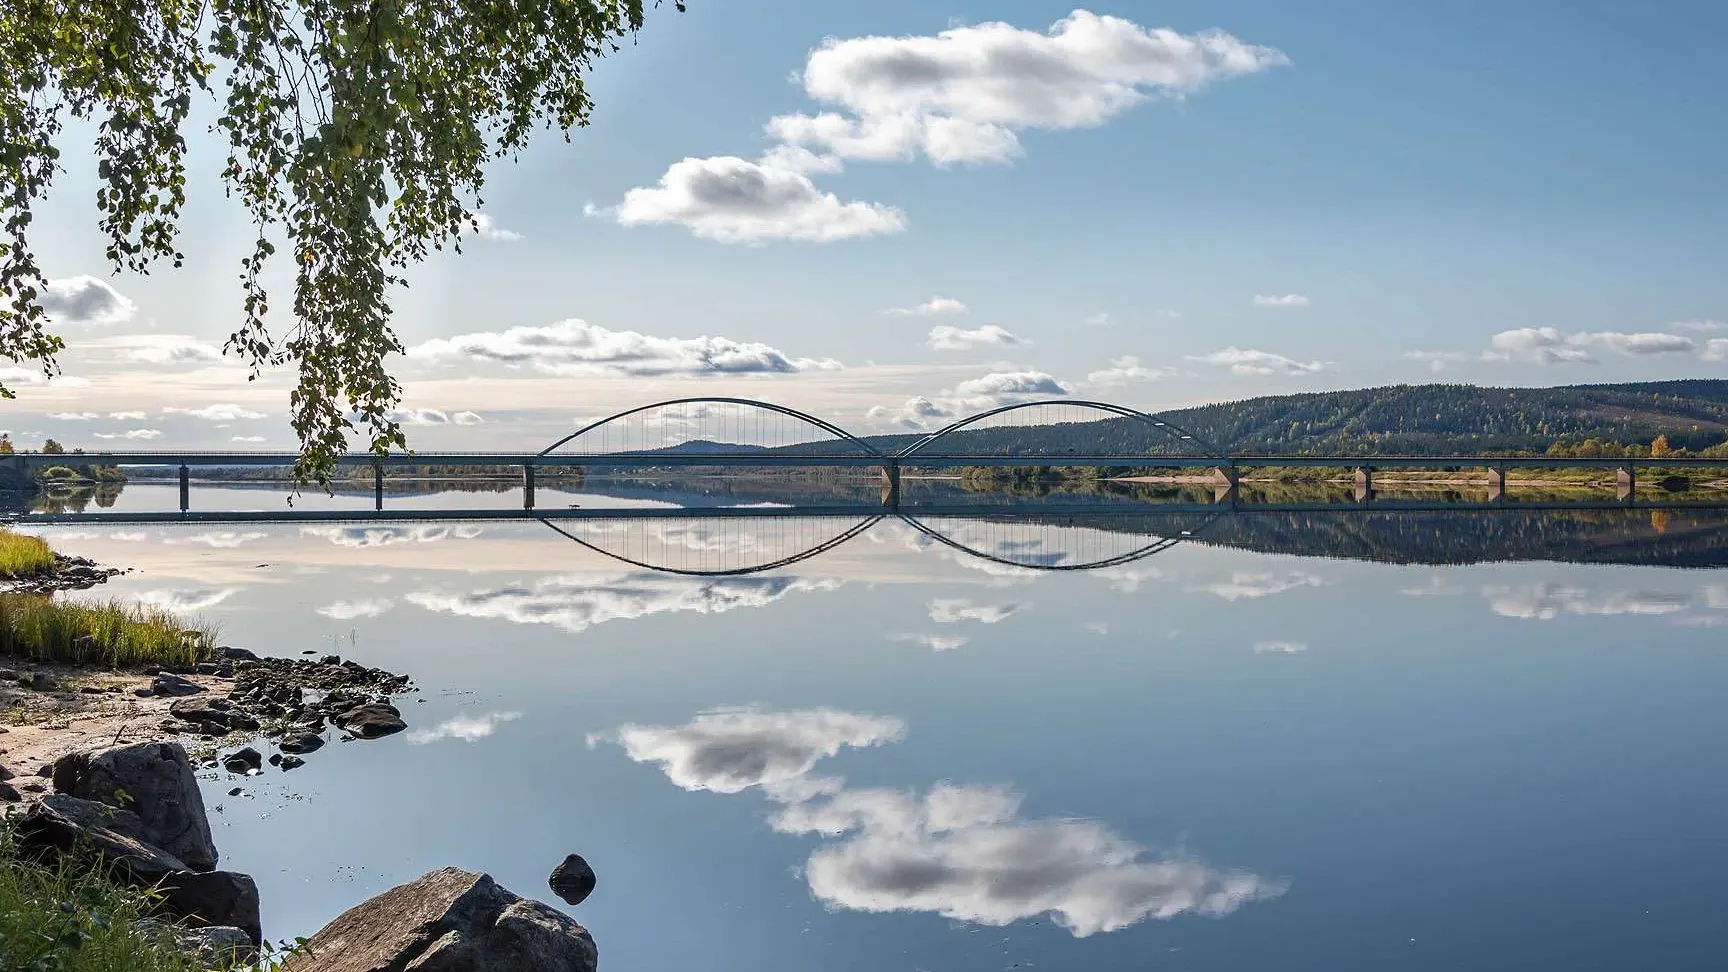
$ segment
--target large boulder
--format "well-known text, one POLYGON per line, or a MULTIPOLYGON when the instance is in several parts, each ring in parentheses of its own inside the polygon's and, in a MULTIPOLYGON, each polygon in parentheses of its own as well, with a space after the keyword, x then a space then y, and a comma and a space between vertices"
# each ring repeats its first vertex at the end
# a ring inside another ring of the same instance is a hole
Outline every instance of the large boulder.
POLYGON ((96 854, 105 865, 117 868, 136 883, 151 884, 178 873, 187 873, 185 864, 174 856, 150 844, 145 836, 145 825, 137 814, 64 794, 49 794, 27 811, 19 821, 15 832, 18 848, 27 857, 41 861, 52 861, 75 852, 96 854))
POLYGON ((470 972, 593 972, 597 966, 597 950, 589 933, 565 914, 541 903, 524 899, 498 886, 489 876, 446 867, 377 896, 345 912, 314 935, 301 950, 287 959, 282 972, 470 972))
POLYGON ((373 739, 399 732, 407 728, 400 715, 399 710, 391 704, 374 702, 358 706, 340 714, 333 720, 339 727, 352 736, 362 739, 373 739))
POLYGON ((236 965, 245 966, 256 962, 260 950, 243 929, 227 926, 190 928, 145 917, 137 922, 139 929, 152 939, 163 942, 185 953, 196 962, 201 969, 226 969, 236 965))
POLYGON ((591 895, 597 884, 597 875, 587 861, 579 854, 570 854, 550 872, 549 883, 550 889, 569 905, 579 905, 591 895))
POLYGON ((199 788, 184 749, 177 743, 153 742, 111 748, 88 754, 70 754, 55 763, 52 774, 56 791, 133 812, 142 820, 144 840, 184 862, 190 870, 211 871, 219 861, 199 788))
POLYGON ((237 927, 245 931, 254 946, 262 945, 259 892, 254 881, 249 875, 225 871, 197 872, 181 871, 163 877, 156 885, 160 896, 159 911, 185 925, 196 927, 237 927))

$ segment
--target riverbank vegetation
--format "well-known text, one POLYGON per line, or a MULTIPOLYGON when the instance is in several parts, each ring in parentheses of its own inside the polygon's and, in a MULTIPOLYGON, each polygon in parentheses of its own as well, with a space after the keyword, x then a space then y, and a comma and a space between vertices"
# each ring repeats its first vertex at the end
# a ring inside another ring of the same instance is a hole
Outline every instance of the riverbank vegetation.
POLYGON ((53 551, 45 541, 38 537, 18 534, 0 527, 0 579, 16 579, 38 575, 51 570, 55 563, 53 551))
POLYGON ((148 664, 169 665, 190 665, 207 659, 213 650, 215 629, 195 622, 188 623, 166 610, 118 601, 99 602, 61 601, 35 594, 0 594, 0 654, 68 665, 102 665, 110 667, 135 667, 148 664))

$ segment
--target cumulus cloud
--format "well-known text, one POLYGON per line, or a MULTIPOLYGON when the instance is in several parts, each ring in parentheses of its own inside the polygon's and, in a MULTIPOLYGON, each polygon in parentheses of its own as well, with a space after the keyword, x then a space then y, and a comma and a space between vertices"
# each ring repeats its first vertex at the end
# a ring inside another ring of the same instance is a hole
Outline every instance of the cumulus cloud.
POLYGON ((1326 370, 1328 365, 1320 361, 1304 362, 1281 355, 1256 349, 1243 349, 1232 346, 1210 354, 1199 356, 1189 356, 1189 360, 1213 365, 1228 366, 1233 374, 1245 376, 1292 375, 1312 374, 1326 370))
POLYGON ((519 233, 500 227, 490 215, 483 213, 473 213, 470 217, 474 226, 473 233, 484 239, 507 242, 521 241, 524 237, 519 233))
POLYGON ((1292 654, 1305 652, 1308 648, 1307 643, 1284 640, 1264 640, 1255 643, 1254 648, 1255 653, 1275 653, 1292 654))
POLYGON ((38 385, 46 383, 48 379, 40 369, 25 368, 13 366, 0 366, 0 384, 11 385, 38 385))
POLYGON ((163 435, 162 431, 152 428, 139 428, 117 433, 93 433, 95 438, 106 440, 151 440, 159 438, 163 435))
POLYGON ((765 127, 775 142, 756 162, 732 156, 684 159, 670 167, 656 186, 631 189, 616 208, 590 211, 610 215, 623 225, 676 222, 701 237, 727 242, 757 243, 772 239, 825 241, 901 231, 906 223, 900 210, 873 203, 844 201, 817 188, 809 174, 840 172, 848 160, 910 161, 923 156, 938 165, 1010 163, 1023 152, 1018 133, 1030 129, 1058 130, 1096 127, 1152 97, 1181 98, 1213 82, 1260 72, 1289 63, 1281 51, 1245 43, 1217 29, 1189 35, 1079 10, 1039 33, 1000 22, 953 28, 933 36, 832 38, 810 53, 801 77, 807 95, 833 110, 777 115, 765 127))
POLYGON ((969 399, 989 399, 992 404, 1001 404, 1009 401, 1027 399, 1043 396, 1068 394, 1069 389, 1049 374, 1037 371, 994 373, 959 383, 953 391, 956 396, 969 399))
POLYGON ((454 539, 473 539, 482 535, 482 528, 470 525, 445 525, 420 524, 409 526, 307 526, 300 529, 301 536, 321 537, 338 546, 358 548, 369 548, 411 543, 426 543, 454 539))
POLYGON ((1022 610, 1026 605, 1020 603, 982 604, 965 599, 934 599, 927 605, 930 619, 936 623, 977 622, 988 624, 995 624, 1022 610))
POLYGON ((810 772, 820 758, 837 755, 844 747, 867 748, 901 740, 906 724, 895 718, 825 709, 772 712, 748 707, 712 710, 679 727, 625 725, 612 733, 591 736, 588 743, 615 742, 636 762, 657 764, 674 784, 688 791, 738 793, 753 787, 770 787, 790 783, 810 772))
POLYGON ((130 320, 136 312, 135 304, 104 281, 88 275, 81 275, 68 278, 50 280, 39 298, 40 305, 49 318, 61 324, 96 325, 112 325, 130 320))
POLYGON ((117 411, 108 413, 108 418, 119 421, 140 421, 147 418, 147 414, 142 411, 117 411))
POLYGON ((1645 591, 1627 591, 1596 598, 1587 589, 1542 583, 1523 587, 1489 587, 1482 591, 1494 613, 1506 617, 1530 620, 1552 620, 1564 614, 1598 616, 1637 615, 1665 615, 1684 612, 1692 601, 1688 594, 1645 591))
POLYGON ((165 542, 171 544, 182 543, 200 545, 220 549, 231 549, 240 547, 247 543, 267 538, 268 534, 260 532, 216 531, 208 531, 180 538, 169 538, 165 542))
POLYGON ((238 588, 230 587, 204 587, 147 590, 134 595, 134 600, 143 605, 162 609, 171 612, 192 612, 207 609, 215 606, 238 592, 238 588))
POLYGON ((1103 386, 1115 386, 1134 382, 1153 381, 1175 374, 1174 369, 1159 367, 1150 367, 1142 364, 1139 358, 1134 356, 1124 356, 1111 359, 1109 367, 1088 373, 1086 380, 1088 384, 1103 386))
POLYGON ((927 430, 933 420, 949 419, 968 412, 978 412, 1004 405, 1034 401, 1040 398, 1067 394, 1069 389, 1051 375, 1037 371, 997 372, 961 382, 933 397, 919 396, 909 399, 898 409, 881 406, 872 407, 865 415, 869 420, 917 431, 927 430))
POLYGON ((776 576, 696 578, 643 573, 616 577, 565 575, 540 579, 531 584, 483 589, 465 593, 428 590, 409 593, 405 600, 427 610, 464 617, 504 620, 521 624, 546 624, 571 632, 581 632, 594 625, 616 620, 629 620, 661 613, 691 612, 709 614, 766 606, 792 593, 829 590, 839 586, 837 581, 776 576))
POLYGON ((166 407, 161 410, 164 415, 180 415, 215 422, 231 422, 241 420, 250 420, 267 418, 267 414, 232 403, 219 403, 198 408, 166 407))
POLYGON ((1263 598, 1302 588, 1325 586, 1325 581, 1317 575, 1300 571, 1293 571, 1283 574, 1264 572, 1240 572, 1233 572, 1229 580, 1191 587, 1191 591, 1211 594, 1229 601, 1263 598))
POLYGON ((969 643, 970 637, 954 635, 943 635, 932 633, 909 632, 890 635, 890 640, 917 644, 936 652, 955 650, 969 643))
POLYGON ((1641 357, 1691 352, 1697 349, 1697 342, 1683 335, 1661 332, 1582 332, 1566 334, 1553 327, 1526 327, 1499 332, 1493 336, 1482 356, 1487 361, 1532 363, 1545 365, 1575 363, 1592 363, 1596 361, 1592 348, 1605 348, 1624 356, 1641 357))
POLYGON ((377 617, 389 611, 395 606, 393 601, 387 598, 374 598, 376 599, 339 600, 317 608, 316 612, 322 616, 341 621, 377 617))
POLYGON ((219 347, 189 335, 161 334, 119 336, 103 341, 95 346, 114 348, 121 359, 141 363, 163 365, 205 364, 219 361, 222 355, 219 347))
POLYGON ((766 344, 735 341, 724 337, 661 338, 630 331, 614 331, 574 318, 546 326, 518 326, 499 332, 480 332, 432 340, 408 349, 411 357, 435 360, 467 359, 491 362, 513 368, 526 367, 555 375, 602 375, 646 377, 776 374, 838 369, 841 365, 831 359, 794 358, 766 344))
POLYGON ((451 421, 455 424, 461 426, 469 426, 482 424, 486 421, 481 414, 471 411, 459 411, 451 414, 451 421))
POLYGON ((256 435, 240 436, 231 436, 230 442, 247 443, 261 443, 265 441, 265 437, 256 435))
POLYGON ((1252 302, 1255 306, 1267 308, 1286 308, 1305 307, 1310 304, 1310 299, 1304 295, 1292 293, 1281 295, 1257 295, 1252 298, 1252 302))
POLYGON ((424 745, 443 740, 452 739, 468 742, 474 742, 491 736, 501 724, 520 719, 522 712, 506 711, 473 716, 462 715, 442 722, 428 729, 414 730, 407 734, 408 742, 415 745, 424 745))
POLYGON ((890 308, 885 313, 892 316, 934 316, 967 313, 968 306, 956 299, 939 296, 934 296, 922 303, 911 307, 890 308))
POLYGON ((620 225, 678 224, 697 236, 725 243, 759 243, 778 239, 823 242, 901 232, 906 226, 904 214, 895 207, 860 201, 841 201, 835 194, 821 191, 805 172, 730 156, 685 159, 671 166, 656 186, 632 188, 610 213, 620 225))
POLYGON ((1693 320, 1679 321, 1672 324, 1675 329, 1699 333, 1719 333, 1728 330, 1728 323, 1709 319, 1695 319, 1693 320))
POLYGON ((1414 350, 1404 352, 1401 357, 1408 360, 1426 363, 1430 370, 1437 373, 1447 370, 1450 366, 1466 360, 1467 356, 1459 352, 1434 350, 1414 350))
POLYGON ((1029 344, 998 325, 986 324, 974 329, 966 329, 945 325, 934 326, 928 335, 928 344, 933 350, 962 351, 980 347, 1005 347, 1029 344))
POLYGON ((62 421, 88 421, 97 419, 101 417, 100 413, 90 412, 51 412, 46 414, 46 418, 62 421))
POLYGON ((443 425, 450 424, 451 418, 447 412, 430 408, 397 408, 387 412, 388 419, 404 425, 421 426, 443 425))
POLYGON ((1728 338, 1716 338, 1707 341, 1701 357, 1706 361, 1717 362, 1728 361, 1728 338))

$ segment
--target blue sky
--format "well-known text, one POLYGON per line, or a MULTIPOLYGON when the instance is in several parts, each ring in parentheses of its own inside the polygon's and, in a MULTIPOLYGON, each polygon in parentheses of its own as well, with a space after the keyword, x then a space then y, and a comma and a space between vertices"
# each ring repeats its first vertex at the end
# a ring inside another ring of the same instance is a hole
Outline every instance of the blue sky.
MULTIPOLYGON (((989 403, 1064 393, 1151 408, 1263 394, 1427 380, 1536 384, 1712 376, 1728 373, 1728 212, 1719 93, 1728 89, 1728 7, 1702 2, 1385 3, 1363 0, 1130 3, 1089 8, 1025 2, 946 7, 894 0, 867 5, 695 0, 687 14, 658 9, 639 38, 595 72, 595 121, 569 144, 545 136, 516 164, 496 167, 481 208, 495 232, 420 268, 396 308, 409 356, 400 362, 415 445, 471 445, 481 424, 492 444, 535 445, 575 422, 660 397, 742 394, 807 407, 859 431, 932 423, 989 403)), ((94 227, 92 165, 70 146, 68 170, 40 222, 43 264, 56 279, 69 380, 28 386, 0 415, 0 428, 82 442, 126 434, 153 445, 288 444, 286 375, 247 384, 236 362, 211 358, 239 314, 235 275, 248 227, 221 193, 217 147, 196 141, 186 269, 108 279, 94 227)))

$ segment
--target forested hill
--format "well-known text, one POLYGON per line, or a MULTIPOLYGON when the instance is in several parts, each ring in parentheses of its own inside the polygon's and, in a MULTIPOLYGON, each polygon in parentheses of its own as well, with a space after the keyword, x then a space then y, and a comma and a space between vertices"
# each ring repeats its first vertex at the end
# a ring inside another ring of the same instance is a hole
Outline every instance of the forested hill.
MULTIPOLYGON (((1497 388, 1448 384, 1406 385, 1261 398, 1168 411, 1161 416, 1223 450, 1235 454, 1458 454, 1492 452, 1542 452, 1555 443, 1595 439, 1626 444, 1647 443, 1666 434, 1672 447, 1698 450, 1728 442, 1728 380, 1698 380, 1541 388, 1497 388)), ((1003 426, 956 431, 932 449, 950 454, 1138 454, 1176 451, 1167 437, 1130 418, 1042 427, 1003 426)), ((882 448, 904 446, 916 436, 876 436, 882 448)))

